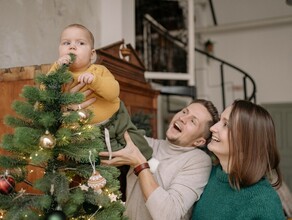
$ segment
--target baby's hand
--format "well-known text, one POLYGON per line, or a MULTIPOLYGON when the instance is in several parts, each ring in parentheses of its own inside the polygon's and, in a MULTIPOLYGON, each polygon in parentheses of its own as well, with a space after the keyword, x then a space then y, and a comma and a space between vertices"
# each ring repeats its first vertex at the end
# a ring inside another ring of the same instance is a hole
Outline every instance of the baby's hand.
POLYGON ((78 82, 81 83, 89 84, 92 83, 93 79, 94 79, 94 75, 88 72, 86 72, 82 74, 78 77, 78 82))
POLYGON ((64 65, 65 64, 70 64, 71 60, 71 59, 70 55, 65 55, 61 57, 57 60, 57 64, 60 66, 64 65))

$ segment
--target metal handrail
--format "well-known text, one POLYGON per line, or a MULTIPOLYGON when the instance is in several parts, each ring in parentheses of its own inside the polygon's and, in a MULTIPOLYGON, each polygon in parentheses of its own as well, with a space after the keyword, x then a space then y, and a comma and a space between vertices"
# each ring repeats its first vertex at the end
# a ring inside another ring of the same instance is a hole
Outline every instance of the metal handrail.
MULTIPOLYGON (((252 101, 256 104, 256 86, 255 82, 251 76, 248 73, 236 66, 211 54, 207 53, 207 52, 197 48, 195 48, 195 51, 208 57, 220 63, 221 85, 222 96, 223 108, 227 107, 225 102, 224 73, 224 67, 225 65, 236 70, 237 71, 241 74, 243 74, 243 85, 244 99, 247 100, 252 101), (251 82, 252 86, 252 91, 250 96, 247 95, 247 79, 251 82)), ((145 15, 144 16, 144 29, 147 33, 144 32, 144 47, 148 48, 147 47, 147 42, 149 41, 148 37, 150 28, 148 27, 147 29, 147 27, 148 22, 151 26, 153 28, 160 34, 180 48, 186 51, 187 51, 187 45, 184 43, 179 39, 171 35, 166 28, 165 28, 161 25, 153 18, 148 14, 147 14, 145 15)), ((146 57, 145 64, 147 64, 148 63, 147 58, 148 54, 147 53, 148 51, 146 50, 146 57)))
MULTIPOLYGON (((256 103, 256 86, 255 82, 251 76, 249 74, 238 67, 226 61, 216 57, 204 51, 197 48, 195 48, 195 51, 208 57, 219 62, 220 62, 221 66, 221 75, 224 74, 223 67, 225 65, 230 67, 236 70, 240 73, 243 74, 243 82, 244 94, 244 98, 245 100, 254 101, 252 102, 256 103), (247 86, 246 79, 249 79, 252 85, 253 89, 251 94, 248 98, 247 93, 247 86)), ((225 104, 222 106, 225 107, 225 104)))

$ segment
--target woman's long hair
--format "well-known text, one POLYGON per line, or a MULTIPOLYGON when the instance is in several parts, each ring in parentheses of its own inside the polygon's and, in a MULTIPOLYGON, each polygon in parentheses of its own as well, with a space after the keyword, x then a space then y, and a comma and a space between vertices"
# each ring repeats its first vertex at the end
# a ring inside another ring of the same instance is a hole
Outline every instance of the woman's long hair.
POLYGON ((270 114, 262 107, 248 101, 240 100, 236 100, 233 104, 229 119, 229 129, 230 161, 229 180, 231 185, 235 188, 239 189, 242 187, 249 186, 257 182, 265 176, 269 178, 274 187, 280 187, 282 182, 282 178, 279 166, 280 159, 278 149, 277 149, 275 128, 273 120, 270 114))

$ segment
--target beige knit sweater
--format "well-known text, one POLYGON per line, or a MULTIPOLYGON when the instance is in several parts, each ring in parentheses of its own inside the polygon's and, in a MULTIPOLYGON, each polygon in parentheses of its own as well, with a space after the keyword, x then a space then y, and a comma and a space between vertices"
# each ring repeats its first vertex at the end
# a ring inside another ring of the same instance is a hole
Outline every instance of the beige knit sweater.
POLYGON ((190 147, 182 147, 174 145, 165 140, 160 140, 149 138, 147 138, 148 143, 153 149, 153 157, 157 159, 160 162, 154 174, 154 177, 160 186, 152 193, 145 203, 140 187, 138 179, 134 174, 132 169, 128 172, 127 181, 127 193, 126 210, 125 214, 132 220, 173 220, 190 219, 190 216, 194 202, 198 200, 208 180, 211 169, 211 159, 207 154, 198 148, 190 147))

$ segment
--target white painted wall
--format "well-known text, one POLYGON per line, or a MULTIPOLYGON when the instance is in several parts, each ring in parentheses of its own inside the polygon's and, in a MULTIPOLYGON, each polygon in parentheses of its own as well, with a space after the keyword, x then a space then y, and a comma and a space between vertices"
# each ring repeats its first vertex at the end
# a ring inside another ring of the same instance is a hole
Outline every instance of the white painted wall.
MULTIPOLYGON (((292 102, 292 73, 291 75, 292 65, 291 59, 292 55, 292 24, 269 29, 263 28, 261 29, 240 31, 225 33, 204 35, 205 39, 210 39, 215 42, 215 46, 214 55, 232 63, 250 74, 255 80, 257 87, 257 103, 271 103, 292 102)), ((205 64, 207 69, 201 73, 205 75, 200 77, 206 81, 204 83, 205 87, 203 91, 200 95, 207 97, 217 102, 218 107, 221 103, 220 96, 221 95, 218 84, 219 74, 215 75, 219 71, 219 67, 211 60, 209 64, 205 64)), ((230 86, 227 84, 226 92, 232 92, 230 86)), ((233 85, 237 85, 240 83, 235 81, 233 85)), ((227 74, 226 78, 231 78, 231 76, 227 74)), ((229 104, 233 100, 229 99, 229 104)), ((197 81, 199 86, 201 82, 197 81)))
POLYGON ((0 68, 45 64, 53 62, 58 57, 58 45, 60 33, 65 26, 72 23, 79 23, 84 25, 90 29, 95 37, 95 47, 98 48, 115 42, 124 39, 126 43, 130 43, 134 46, 135 41, 134 38, 135 34, 134 25, 134 0, 44 0, 0 0, 0 68))
MULTIPOLYGON (((58 43, 60 33, 65 26, 72 23, 80 23, 88 27, 93 33, 96 40, 95 47, 99 48, 123 39, 128 43, 135 45, 135 23, 134 0, 13 0, 0 0, 0 68, 51 63, 57 58, 58 43)), ((292 93, 291 88, 292 76, 291 72, 292 68, 291 58, 292 54, 292 22, 284 24, 253 29, 242 29, 231 31, 211 32, 202 33, 200 37, 196 37, 196 43, 199 44, 210 38, 215 44, 214 55, 231 62, 251 74, 257 82, 257 103, 269 103, 292 102, 292 93)), ((242 1, 226 0, 220 0, 220 4, 214 5, 218 10, 218 25, 237 24, 241 21, 248 22, 257 19, 265 19, 272 14, 275 18, 281 16, 292 16, 292 7, 287 7, 283 1, 265 0, 246 0, 242 1), (243 4, 248 2, 249 8, 243 4), (251 10, 250 5, 254 6, 251 10)), ((213 62, 207 63, 205 58, 196 54, 196 79, 199 97, 211 99, 221 111, 222 105, 220 88, 218 84, 218 66, 213 62)), ((196 29, 204 27, 209 28, 211 24, 210 15, 207 8, 202 7, 199 11, 196 5, 196 14, 203 18, 200 22, 196 16, 196 29)), ((228 99, 227 105, 240 94, 231 88, 237 85, 240 79, 236 80, 227 84, 228 99)))
POLYGON ((110 44, 124 39, 125 43, 131 43, 132 46, 135 47, 135 7, 134 0, 100 0, 100 5, 99 11, 100 15, 101 29, 100 35, 101 45, 98 45, 98 47, 110 44))
MULTIPOLYGON (((202 43, 209 39, 214 42, 214 55, 235 65, 247 72, 254 78, 257 86, 257 103, 279 103, 292 102, 292 64, 291 60, 292 54, 292 7, 285 5, 285 1, 282 2, 269 0, 257 0, 249 3, 249 7, 242 4, 248 2, 242 1, 221 0, 220 4, 217 16, 219 28, 231 26, 235 28, 216 31, 212 26, 210 19, 208 15, 199 22, 205 26, 197 27, 197 30, 201 31, 198 37, 197 45, 202 47, 202 43), (256 21, 264 22, 271 21, 271 25, 252 28, 252 24, 256 21), (283 18, 287 18, 287 22, 284 22, 272 25, 274 19, 283 18), (244 28, 240 28, 246 21, 249 25, 244 28), (225 9, 225 14, 223 13, 222 9, 225 9), (259 7, 264 4, 266 7, 259 7), (266 11, 270 12, 268 15, 266 11)), ((203 98, 207 98, 212 100, 220 110, 222 110, 221 91, 219 84, 219 65, 212 61, 206 63, 206 59, 196 54, 196 70, 197 68, 196 78, 198 89, 198 95, 203 98)), ((236 98, 242 98, 242 94, 231 88, 242 83, 238 77, 236 80, 226 68, 228 82, 226 86, 227 100, 227 106, 236 98)))

